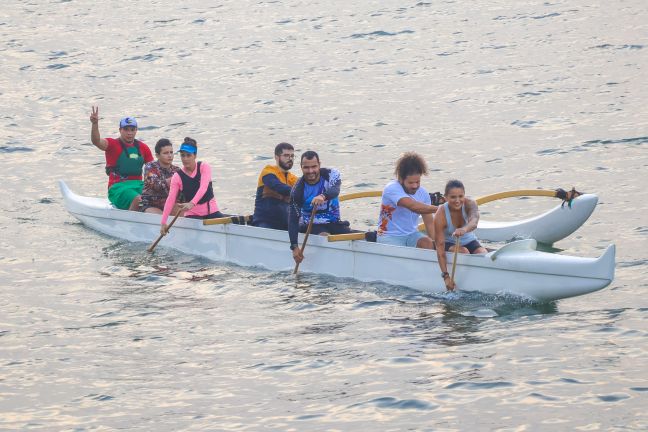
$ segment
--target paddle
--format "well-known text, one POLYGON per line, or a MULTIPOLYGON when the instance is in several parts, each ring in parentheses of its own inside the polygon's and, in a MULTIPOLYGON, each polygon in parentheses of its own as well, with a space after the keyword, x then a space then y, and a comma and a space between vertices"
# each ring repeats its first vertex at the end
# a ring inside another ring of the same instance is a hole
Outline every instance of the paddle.
MULTIPOLYGON (((506 191, 484 196, 476 199, 477 204, 480 205, 494 201, 513 197, 532 196, 543 196, 562 199, 563 203, 567 203, 571 207, 572 200, 582 194, 573 188, 569 192, 559 188, 555 190, 537 190, 527 189, 506 191)), ((365 233, 352 233, 350 234, 343 234, 331 235, 327 237, 328 242, 342 241, 361 240, 365 240, 365 233)), ((339 197, 340 201, 348 200, 367 197, 378 197, 382 195, 382 191, 366 191, 342 195, 339 197)), ((425 228, 422 222, 418 227, 418 231, 423 231, 425 228)))
MULTIPOLYGON (((312 229, 312 227, 314 220, 315 215, 317 210, 317 206, 314 206, 310 217, 309 223, 306 230, 302 245, 300 251, 301 249, 302 256, 306 246, 309 235, 312 229)), ((300 263, 296 263, 295 268, 293 273, 297 275, 298 271, 300 263)))
POLYGON ((456 265, 458 253, 460 247, 459 242, 459 236, 455 236, 455 252, 454 254, 452 267, 451 274, 451 279, 454 285, 455 281, 455 275, 456 265))
MULTIPOLYGON (((161 240, 166 234, 160 234, 156 241, 146 250, 149 252, 153 252, 154 249, 161 240)), ((173 225, 178 218, 181 212, 179 209, 175 216, 171 222, 168 226, 167 232, 168 234, 168 231, 173 225)))
POLYGON ((248 215, 244 216, 230 216, 218 218, 208 219, 203 220, 203 225, 214 225, 234 223, 237 224, 244 225, 252 219, 252 215, 248 215))

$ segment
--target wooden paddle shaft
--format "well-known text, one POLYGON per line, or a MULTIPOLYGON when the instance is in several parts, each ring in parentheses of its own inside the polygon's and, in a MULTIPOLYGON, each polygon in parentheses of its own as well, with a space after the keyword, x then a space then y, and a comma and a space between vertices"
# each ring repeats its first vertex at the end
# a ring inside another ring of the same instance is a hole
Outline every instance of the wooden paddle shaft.
MULTIPOLYGON (((148 248, 148 252, 152 252, 154 249, 164 236, 165 235, 161 234, 159 236, 153 244, 148 248)), ((182 210, 178 210, 178 211, 168 227, 168 229, 170 229, 178 218, 182 210)))
MULTIPOLYGON (((311 214, 309 222, 302 244, 301 249, 300 248, 302 255, 306 246, 309 235, 312 229, 313 224, 315 215, 317 210, 317 206, 314 206, 312 211, 311 214)), ((300 263, 296 263, 294 271, 294 275, 298 273, 298 271, 300 263)))
POLYGON ((455 252, 454 254, 452 267, 451 274, 451 280, 454 282, 456 266, 457 259, 458 253, 460 247, 459 240, 460 236, 455 236, 455 252))

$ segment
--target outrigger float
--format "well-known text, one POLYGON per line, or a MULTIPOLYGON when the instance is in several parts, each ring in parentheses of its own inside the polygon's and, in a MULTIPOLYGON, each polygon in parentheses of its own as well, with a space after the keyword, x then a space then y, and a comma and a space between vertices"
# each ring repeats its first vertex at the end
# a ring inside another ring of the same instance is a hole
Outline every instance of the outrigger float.
MULTIPOLYGON (((458 255, 455 280, 458 287, 465 291, 477 291, 488 294, 511 294, 532 300, 545 302, 591 293, 608 286, 614 278, 615 262, 615 246, 610 244, 599 258, 585 258, 536 251, 537 243, 533 237, 509 243, 497 250, 484 255, 458 255)), ((426 293, 439 293, 445 291, 435 251, 379 244, 362 240, 348 240, 331 242, 324 236, 310 236, 301 271, 322 274, 368 282, 378 281, 407 287, 426 293)), ((294 265, 287 243, 287 232, 238 224, 209 224, 205 221, 180 217, 160 245, 216 261, 229 262, 244 266, 256 266, 276 271, 289 271, 294 265)), ((74 194, 63 181, 59 181, 66 209, 86 226, 104 234, 129 241, 150 243, 159 236, 160 215, 115 209, 105 198, 86 197, 74 194)), ((560 206, 534 218, 519 222, 503 223, 480 221, 478 234, 481 239, 497 241, 527 236, 536 237, 547 231, 554 231, 546 243, 558 241, 564 233, 570 234, 588 218, 597 202, 596 196, 585 194, 574 199, 570 207, 560 206)), ((448 263, 453 259, 448 253, 448 263)))

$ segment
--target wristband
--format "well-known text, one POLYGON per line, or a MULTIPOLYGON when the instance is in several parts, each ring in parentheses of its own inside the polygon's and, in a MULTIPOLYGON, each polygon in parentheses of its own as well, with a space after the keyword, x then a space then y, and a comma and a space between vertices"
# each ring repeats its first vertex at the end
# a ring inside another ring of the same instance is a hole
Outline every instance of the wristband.
POLYGON ((449 273, 447 272, 443 272, 441 275, 444 280, 448 277, 449 277, 449 273))

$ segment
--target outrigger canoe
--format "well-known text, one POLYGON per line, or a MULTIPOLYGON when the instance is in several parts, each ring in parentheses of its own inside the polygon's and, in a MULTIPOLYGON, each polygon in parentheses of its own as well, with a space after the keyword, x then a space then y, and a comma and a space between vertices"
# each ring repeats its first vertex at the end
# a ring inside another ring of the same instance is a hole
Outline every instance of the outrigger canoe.
MULTIPOLYGON (((547 253, 536 250, 536 239, 526 239, 510 243, 495 251, 484 255, 458 255, 455 281, 460 290, 477 291, 488 294, 511 294, 537 301, 551 301, 590 293, 606 287, 613 280, 615 265, 615 246, 610 244, 599 258, 587 258, 547 253)), ((378 281, 407 287, 426 293, 439 293, 445 291, 435 251, 387 245, 364 241, 329 242, 323 236, 311 236, 301 267, 303 271, 368 282, 378 281)), ((202 220, 180 218, 159 245, 216 261, 229 262, 244 266, 257 266, 276 271, 291 270, 294 264, 288 247, 287 232, 236 224, 205 225, 202 220)), ((111 206, 107 199, 81 196, 72 192, 64 182, 59 181, 66 209, 83 224, 103 234, 131 241, 150 243, 159 236, 160 215, 120 210, 111 206)), ((448 262, 452 262, 452 256, 448 253, 448 262)))

